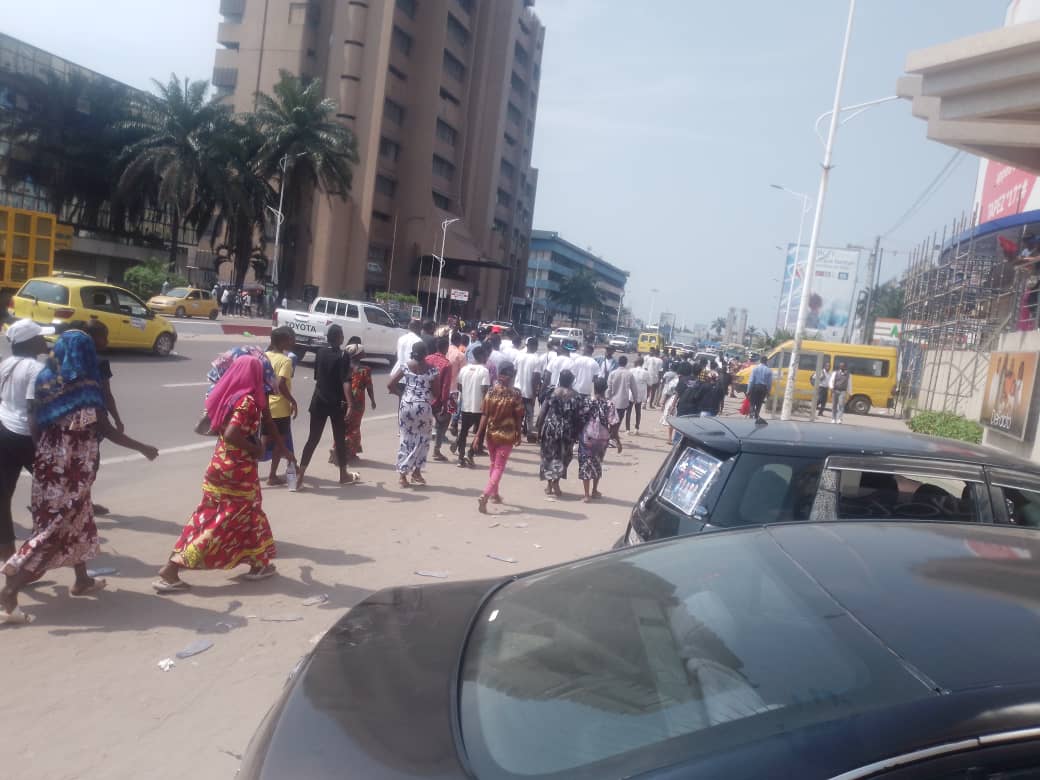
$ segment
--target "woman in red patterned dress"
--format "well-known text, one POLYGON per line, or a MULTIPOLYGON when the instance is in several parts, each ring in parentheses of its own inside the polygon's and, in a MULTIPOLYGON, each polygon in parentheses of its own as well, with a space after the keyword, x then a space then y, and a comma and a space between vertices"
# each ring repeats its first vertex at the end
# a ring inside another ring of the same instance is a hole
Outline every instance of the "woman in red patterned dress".
POLYGON ((236 359, 207 397, 206 406, 212 426, 221 433, 204 479, 202 500, 184 528, 168 561, 153 584, 154 590, 163 593, 185 590, 190 586, 178 577, 181 569, 229 569, 247 563, 250 568, 245 579, 260 580, 274 575, 277 571, 271 561, 275 556, 275 544, 268 520, 263 511, 257 461, 264 455, 265 447, 259 437, 263 410, 266 406, 262 364, 256 357, 245 355, 236 359))
MULTIPOLYGON (((352 368, 350 390, 353 402, 345 414, 345 447, 348 463, 355 461, 362 452, 361 425, 366 408, 365 396, 367 392, 373 411, 376 407, 371 369, 359 362, 365 355, 364 349, 360 341, 352 341, 344 350, 350 360, 352 368)), ((336 465, 335 449, 330 450, 329 463, 336 465)))

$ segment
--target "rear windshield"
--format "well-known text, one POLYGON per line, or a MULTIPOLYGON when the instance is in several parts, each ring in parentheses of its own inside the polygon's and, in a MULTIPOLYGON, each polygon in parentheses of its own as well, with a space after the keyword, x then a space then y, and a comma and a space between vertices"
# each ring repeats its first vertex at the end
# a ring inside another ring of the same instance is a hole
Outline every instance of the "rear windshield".
POLYGON ((189 288, 181 287, 177 287, 169 290, 166 294, 168 297, 177 298, 186 298, 189 293, 189 288))
POLYGON ((460 714, 463 742, 476 776, 509 778, 548 775, 563 778, 621 777, 755 742, 778 733, 844 717, 873 707, 930 696, 930 692, 780 550, 764 530, 710 535, 650 546, 516 581, 495 594, 478 617, 463 659, 460 714))
POLYGON ((18 297, 33 299, 43 302, 54 304, 68 304, 69 300, 68 288, 63 285, 37 280, 33 280, 26 283, 18 293, 18 297))

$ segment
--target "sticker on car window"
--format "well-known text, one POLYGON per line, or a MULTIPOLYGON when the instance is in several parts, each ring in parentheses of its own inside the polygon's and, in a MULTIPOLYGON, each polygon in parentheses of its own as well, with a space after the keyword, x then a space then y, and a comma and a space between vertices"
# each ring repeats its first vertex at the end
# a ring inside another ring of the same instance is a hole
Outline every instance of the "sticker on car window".
POLYGON ((145 320, 139 318, 133 317, 130 321, 131 326, 139 330, 145 330, 146 324, 145 320))
POLYGON ((719 472, 722 461, 691 447, 685 450, 674 466, 660 494, 660 498, 686 514, 691 514, 708 488, 719 472))

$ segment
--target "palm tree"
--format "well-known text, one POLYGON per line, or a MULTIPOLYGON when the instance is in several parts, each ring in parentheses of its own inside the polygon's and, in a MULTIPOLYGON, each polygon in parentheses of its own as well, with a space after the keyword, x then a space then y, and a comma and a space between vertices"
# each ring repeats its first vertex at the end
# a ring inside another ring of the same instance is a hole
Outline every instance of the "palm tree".
POLYGON ((267 177, 279 180, 279 195, 284 194, 282 210, 286 217, 282 229, 282 245, 292 247, 297 229, 296 221, 304 204, 305 194, 317 188, 345 200, 351 189, 353 167, 358 161, 356 138, 350 130, 334 118, 338 109, 336 101, 323 98, 322 82, 317 79, 306 81, 283 70, 271 96, 258 93, 255 115, 258 126, 265 139, 259 154, 263 171, 267 177))
POLYGON ((550 298, 553 302, 565 305, 570 312, 572 326, 576 326, 582 307, 592 307, 599 308, 602 304, 601 296, 595 279, 588 271, 580 270, 559 283, 558 289, 550 293, 550 298))
POLYGON ((210 152, 218 125, 230 109, 204 97, 209 85, 204 81, 181 81, 172 73, 166 86, 153 79, 158 94, 135 97, 131 103, 131 118, 122 123, 124 129, 141 134, 141 138, 127 147, 123 156, 127 164, 119 182, 119 190, 128 197, 151 199, 170 218, 170 267, 175 266, 182 228, 190 225, 197 232, 209 222, 215 206, 212 185, 221 178, 220 158, 210 152))
POLYGON ((753 344, 755 339, 759 332, 756 326, 751 325, 746 328, 745 332, 749 344, 753 344))
POLYGON ((713 322, 711 328, 716 334, 717 337, 720 337, 727 326, 727 320, 722 317, 718 317, 713 322))

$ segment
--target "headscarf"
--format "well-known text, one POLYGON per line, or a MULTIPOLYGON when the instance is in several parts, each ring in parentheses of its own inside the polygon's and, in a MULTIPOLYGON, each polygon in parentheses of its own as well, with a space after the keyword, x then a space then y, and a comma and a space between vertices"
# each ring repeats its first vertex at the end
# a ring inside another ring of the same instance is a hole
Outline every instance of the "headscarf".
MULTIPOLYGON (((211 364, 211 368, 207 375, 208 380, 215 386, 237 358, 247 355, 257 358, 261 362, 262 368, 264 389, 267 394, 275 394, 277 386, 277 380, 272 366, 264 351, 252 345, 247 345, 233 348, 219 355, 211 364)), ((212 392, 212 386, 208 392, 212 392)))
POLYGON ((105 409, 105 403, 101 388, 100 373, 93 339, 84 332, 77 330, 69 330, 62 334, 55 343, 52 356, 38 375, 36 381, 34 412, 37 426, 42 429, 49 427, 68 414, 87 408, 105 409))
POLYGON ((206 409, 213 431, 222 428, 238 403, 244 396, 251 395, 261 409, 267 408, 267 395, 263 379, 263 368, 260 360, 253 355, 244 355, 234 361, 212 389, 206 400, 206 409))
POLYGON ((348 345, 344 350, 345 354, 352 359, 364 354, 364 349, 362 343, 354 343, 348 345))

